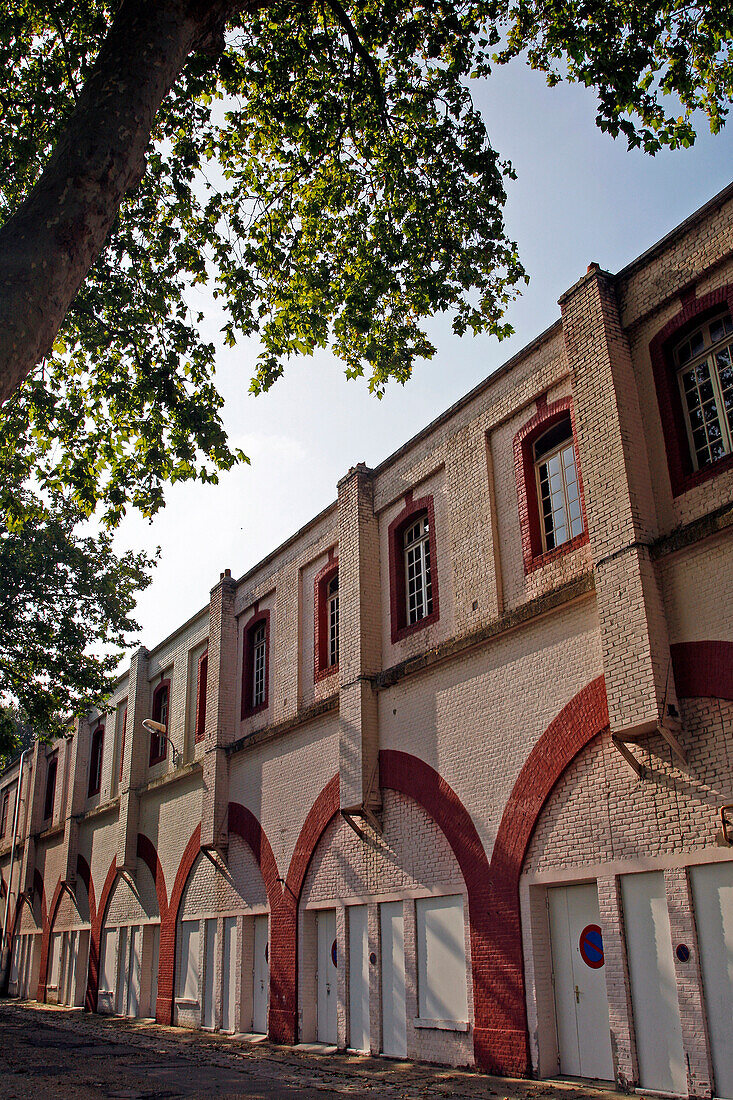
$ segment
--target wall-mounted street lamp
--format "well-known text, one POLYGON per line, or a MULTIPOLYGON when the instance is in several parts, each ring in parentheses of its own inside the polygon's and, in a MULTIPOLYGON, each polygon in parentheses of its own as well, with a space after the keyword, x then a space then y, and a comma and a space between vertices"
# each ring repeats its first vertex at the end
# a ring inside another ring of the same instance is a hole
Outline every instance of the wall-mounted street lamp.
POLYGON ((164 724, 149 718, 142 720, 142 726, 147 732, 157 734, 159 738, 165 741, 170 745, 171 749, 172 760, 174 768, 178 767, 180 759, 180 754, 170 738, 167 736, 167 728, 164 724))

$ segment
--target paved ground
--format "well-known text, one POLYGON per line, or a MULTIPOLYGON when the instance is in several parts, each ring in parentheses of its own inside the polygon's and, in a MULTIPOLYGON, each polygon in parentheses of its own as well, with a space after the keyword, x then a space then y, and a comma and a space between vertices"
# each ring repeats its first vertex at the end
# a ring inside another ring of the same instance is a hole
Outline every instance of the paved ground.
POLYGON ((503 1100, 620 1100, 619 1094, 576 1084, 507 1080, 459 1070, 356 1056, 313 1054, 265 1043, 251 1044, 241 1039, 220 1037, 142 1022, 84 1014, 80 1012, 0 1000, 0 1096, 5 1100, 156 1100, 201 1097, 319 1100, 329 1097, 410 1100, 474 1100, 488 1098, 503 1100))

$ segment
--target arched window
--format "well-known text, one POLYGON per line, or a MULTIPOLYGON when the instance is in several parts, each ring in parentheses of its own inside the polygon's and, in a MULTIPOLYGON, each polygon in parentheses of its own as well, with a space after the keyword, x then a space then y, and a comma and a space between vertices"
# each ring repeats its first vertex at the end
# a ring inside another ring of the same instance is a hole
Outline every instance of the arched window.
POLYGON ((206 650, 203 655, 199 658, 197 672, 197 689, 195 735, 195 742, 199 742, 204 739, 205 734, 207 687, 208 663, 208 650, 206 650))
POLYGON ((552 550, 584 532, 571 421, 569 413, 543 433, 533 444, 535 474, 541 525, 542 546, 545 552, 552 550))
POLYGON ((314 586, 315 608, 315 645, 314 680, 317 682, 338 671, 339 657, 339 581, 338 558, 333 555, 316 576, 314 586))
POLYGON ((733 453, 733 322, 729 313, 725 312, 706 321, 676 345, 673 352, 677 381, 680 390, 692 465, 695 470, 700 470, 733 453))
POLYGON ((101 786, 102 765, 103 757, 104 727, 101 725, 97 727, 92 735, 90 757, 88 791, 89 798, 99 793, 101 786))
POLYGON ((524 568, 527 574, 544 565, 556 557, 580 546, 588 540, 583 500, 583 490, 574 435, 572 406, 570 397, 563 397, 554 402, 538 401, 536 414, 514 436, 514 460, 524 568))
POLYGON ((439 611, 434 512, 433 499, 430 495, 414 501, 408 494, 404 510, 389 524, 390 607, 391 615, 391 634, 393 643, 439 619, 439 611))
POLYGON ((245 718, 266 708, 268 704, 269 644, 269 625, 270 613, 267 609, 259 613, 256 612, 244 630, 241 718, 245 718))
MULTIPOLYGON (((170 684, 167 679, 159 683, 154 692, 152 706, 152 718, 166 727, 167 732, 169 717, 169 702, 170 684)), ((151 766, 166 759, 167 751, 167 737, 155 731, 150 733, 150 751, 149 762, 151 766)))

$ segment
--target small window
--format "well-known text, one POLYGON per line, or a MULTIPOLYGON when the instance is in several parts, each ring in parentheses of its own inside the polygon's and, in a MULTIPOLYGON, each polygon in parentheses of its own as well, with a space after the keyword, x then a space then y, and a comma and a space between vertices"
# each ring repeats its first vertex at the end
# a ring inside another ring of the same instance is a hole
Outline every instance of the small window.
POLYGON ((327 596, 328 647, 328 666, 337 666, 339 659, 339 580, 337 572, 328 585, 327 596))
POLYGON ((568 416, 551 427, 534 443, 534 463, 541 522, 542 546, 545 553, 583 533, 583 523, 571 422, 568 416))
POLYGON ((408 494, 404 511, 389 524, 390 605, 392 642, 397 641, 439 619, 433 501, 431 496, 415 501, 408 494))
POLYGON ((245 628, 244 639, 241 718, 244 718, 266 708, 268 700, 268 659, 269 637, 269 610, 256 615, 245 628))
POLYGON ((44 820, 47 821, 52 818, 54 810, 57 772, 58 755, 56 751, 47 758, 47 768, 46 785, 44 805, 44 820))
POLYGON ((338 558, 332 556, 315 578, 315 659, 314 677, 317 682, 337 672, 339 661, 339 583, 338 558))
POLYGON ((429 531, 429 520, 426 512, 405 530, 403 540, 406 606, 406 623, 412 625, 432 614, 433 609, 429 531))
POLYGON ((2 802, 0 810, 0 838, 5 837, 7 829, 9 810, 10 789, 6 789, 2 795, 2 802))
POLYGON ((252 710, 264 705, 266 688, 266 629, 264 621, 256 625, 252 634, 252 663, 251 704, 252 710))
POLYGON ((712 319, 699 327, 674 348, 674 357, 693 467, 697 471, 733 453, 733 322, 727 313, 712 319))
POLYGON ((88 796, 90 797, 99 793, 101 786, 101 781, 103 752, 104 726, 99 726, 94 732, 92 736, 90 758, 88 792, 88 796))
POLYGON ((195 742, 199 742, 203 740, 205 736, 206 710, 208 664, 208 649, 199 659, 198 663, 197 676, 196 718, 195 731, 195 742))
POLYGON ((159 734, 156 730, 150 734, 150 751, 149 762, 151 766, 166 759, 167 751, 167 731, 169 716, 169 681, 161 681, 156 688, 153 696, 152 713, 153 720, 160 723, 166 727, 166 734, 159 734))

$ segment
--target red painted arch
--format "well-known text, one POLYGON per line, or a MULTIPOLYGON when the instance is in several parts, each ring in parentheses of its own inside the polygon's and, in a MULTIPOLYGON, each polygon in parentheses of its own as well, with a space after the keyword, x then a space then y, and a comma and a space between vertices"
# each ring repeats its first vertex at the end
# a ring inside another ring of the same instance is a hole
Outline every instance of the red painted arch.
POLYGON ((270 1000, 268 1030, 271 1038, 282 1043, 294 1043, 297 1039, 297 921, 300 896, 307 871, 315 849, 325 829, 337 814, 340 806, 339 777, 337 772, 323 788, 311 808, 302 827, 291 858, 279 907, 272 912, 270 939, 270 1000))
POLYGON ((199 824, 189 839, 180 862, 165 915, 161 914, 158 990, 156 1009, 156 1021, 162 1024, 172 1025, 173 1017, 176 929, 178 912, 186 883, 193 865, 201 850, 201 825, 199 824))
POLYGON ((117 876, 116 856, 113 856, 105 880, 100 897, 99 904, 91 928, 89 963, 85 1006, 88 1011, 96 1012, 98 1003, 99 957, 102 927, 106 910, 117 876))
POLYGON ((163 869, 155 845, 146 835, 138 833, 137 840, 137 855, 148 868, 154 881, 160 916, 162 924, 168 909, 168 899, 163 869))
POLYGON ((562 771, 582 747, 608 725, 604 680, 601 676, 576 695, 543 733, 521 771, 505 809, 490 863, 469 813, 450 786, 426 762, 396 750, 380 751, 380 780, 383 787, 394 789, 417 802, 441 828, 452 848, 464 878, 468 892, 474 1007, 474 1052, 477 1064, 492 1073, 525 1074, 529 1066, 518 889, 519 875, 526 848, 539 813, 562 771))
POLYGON ((270 843, 259 821, 248 808, 238 803, 228 803, 228 826, 229 832, 239 836, 249 847, 262 874, 270 908, 274 912, 282 902, 282 888, 277 865, 270 843))

